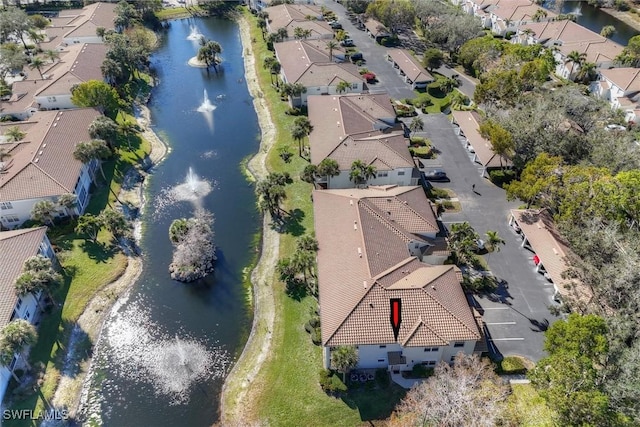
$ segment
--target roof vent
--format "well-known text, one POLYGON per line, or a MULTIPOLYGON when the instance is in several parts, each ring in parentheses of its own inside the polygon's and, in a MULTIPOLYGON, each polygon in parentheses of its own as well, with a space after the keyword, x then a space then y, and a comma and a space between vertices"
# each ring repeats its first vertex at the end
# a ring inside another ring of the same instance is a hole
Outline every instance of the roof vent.
POLYGON ((40 151, 39 151, 38 155, 42 156, 43 152, 42 150, 40 151))
POLYGON ((357 221, 354 221, 354 230, 358 231, 356 230, 358 230, 357 224, 357 221))
POLYGON ((365 290, 367 287, 367 281, 363 281, 363 286, 365 290))
POLYGON ((362 258, 362 251, 360 247, 357 248, 359 249, 357 249, 359 257, 362 258))
POLYGON ((35 158, 34 163, 38 163, 39 159, 40 158, 35 158))
POLYGON ((432 286, 432 290, 434 290, 435 292, 436 288, 435 286, 434 286, 432 286))
POLYGON ((552 248, 553 253, 556 255, 558 255, 558 250, 557 252, 556 248, 552 248))
POLYGON ((373 303, 369 303, 370 308, 373 309, 374 307, 373 303))
POLYGON ((350 205, 353 206, 353 200, 350 200, 350 205))

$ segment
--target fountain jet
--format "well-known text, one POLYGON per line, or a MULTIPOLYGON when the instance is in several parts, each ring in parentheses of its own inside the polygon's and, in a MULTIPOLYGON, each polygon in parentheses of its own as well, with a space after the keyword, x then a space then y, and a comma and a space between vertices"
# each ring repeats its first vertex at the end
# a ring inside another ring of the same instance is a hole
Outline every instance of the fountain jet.
POLYGON ((201 180, 195 172, 190 166, 185 179, 185 182, 175 187, 170 191, 171 195, 174 200, 197 201, 208 194, 212 189, 211 184, 205 180, 201 180))
POLYGON ((195 41, 199 42, 203 35, 195 25, 191 25, 190 28, 190 33, 187 38, 187 40, 195 41))
POLYGON ((203 101, 199 107, 197 109, 198 112, 204 112, 202 113, 209 112, 215 110, 215 105, 211 104, 208 94, 206 89, 204 89, 203 96, 203 101))

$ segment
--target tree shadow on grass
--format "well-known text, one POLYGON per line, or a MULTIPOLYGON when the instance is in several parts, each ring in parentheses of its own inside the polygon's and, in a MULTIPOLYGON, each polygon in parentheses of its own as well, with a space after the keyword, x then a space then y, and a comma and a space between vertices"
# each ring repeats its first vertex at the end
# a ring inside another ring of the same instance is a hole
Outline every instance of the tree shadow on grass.
POLYGON ((288 296, 293 299, 297 301, 301 301, 307 296, 309 295, 308 288, 306 284, 302 281, 296 278, 286 281, 286 286, 285 291, 288 296))
POLYGON ((80 244, 80 248, 86 253, 89 258, 97 262, 104 263, 113 258, 117 251, 117 247, 112 245, 107 245, 101 242, 95 242, 86 240, 80 244))
POLYGON ((358 409, 362 421, 366 421, 383 420, 389 418, 396 406, 406 394, 406 390, 395 383, 391 382, 387 387, 382 388, 372 381, 369 381, 363 384, 350 385, 348 391, 341 396, 343 402, 353 409, 358 409))
POLYGON ((88 335, 77 323, 62 319, 60 323, 61 335, 62 339, 56 342, 57 346, 53 353, 53 363, 55 367, 60 373, 63 376, 74 378, 80 373, 82 363, 90 357, 92 353, 92 342, 88 335))
POLYGON ((301 224, 306 214, 300 209, 296 208, 288 212, 284 211, 277 216, 272 216, 271 227, 279 233, 283 233, 290 234, 297 237, 305 234, 306 228, 301 224))

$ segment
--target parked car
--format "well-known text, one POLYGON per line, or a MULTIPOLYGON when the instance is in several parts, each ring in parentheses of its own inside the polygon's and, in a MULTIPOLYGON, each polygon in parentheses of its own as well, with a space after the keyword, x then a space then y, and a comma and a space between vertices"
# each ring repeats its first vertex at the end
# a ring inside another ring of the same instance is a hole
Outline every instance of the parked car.
POLYGON ((340 45, 344 47, 350 47, 355 46, 354 41, 350 38, 346 38, 340 42, 340 45))
POLYGON ((436 169, 431 171, 423 172, 424 179, 428 181, 449 181, 449 179, 444 171, 440 169, 436 169))
POLYGON ((362 61, 364 58, 363 59, 363 54, 360 52, 355 52, 350 55, 350 58, 352 62, 362 61))
POLYGON ((336 29, 343 29, 342 24, 336 21, 333 21, 329 23, 330 27, 335 30, 336 29))

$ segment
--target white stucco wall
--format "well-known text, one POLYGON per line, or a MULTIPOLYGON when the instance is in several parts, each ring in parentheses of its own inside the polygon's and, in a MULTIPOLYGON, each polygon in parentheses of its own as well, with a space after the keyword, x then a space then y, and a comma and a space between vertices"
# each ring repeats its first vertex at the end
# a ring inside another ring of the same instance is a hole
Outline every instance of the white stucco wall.
MULTIPOLYGON (((412 172, 413 168, 400 168, 390 171, 379 171, 382 172, 387 172, 387 176, 381 176, 367 180, 367 185, 395 185, 406 186, 415 185, 412 181, 412 172)), ((342 170, 339 176, 330 177, 328 184, 328 189, 335 189, 354 188, 355 186, 354 182, 349 180, 350 170, 342 170)))
POLYGON ((35 98, 36 101, 39 105, 41 110, 64 109, 72 109, 78 107, 71 102, 71 92, 66 94, 62 94, 47 96, 39 96, 35 98))

